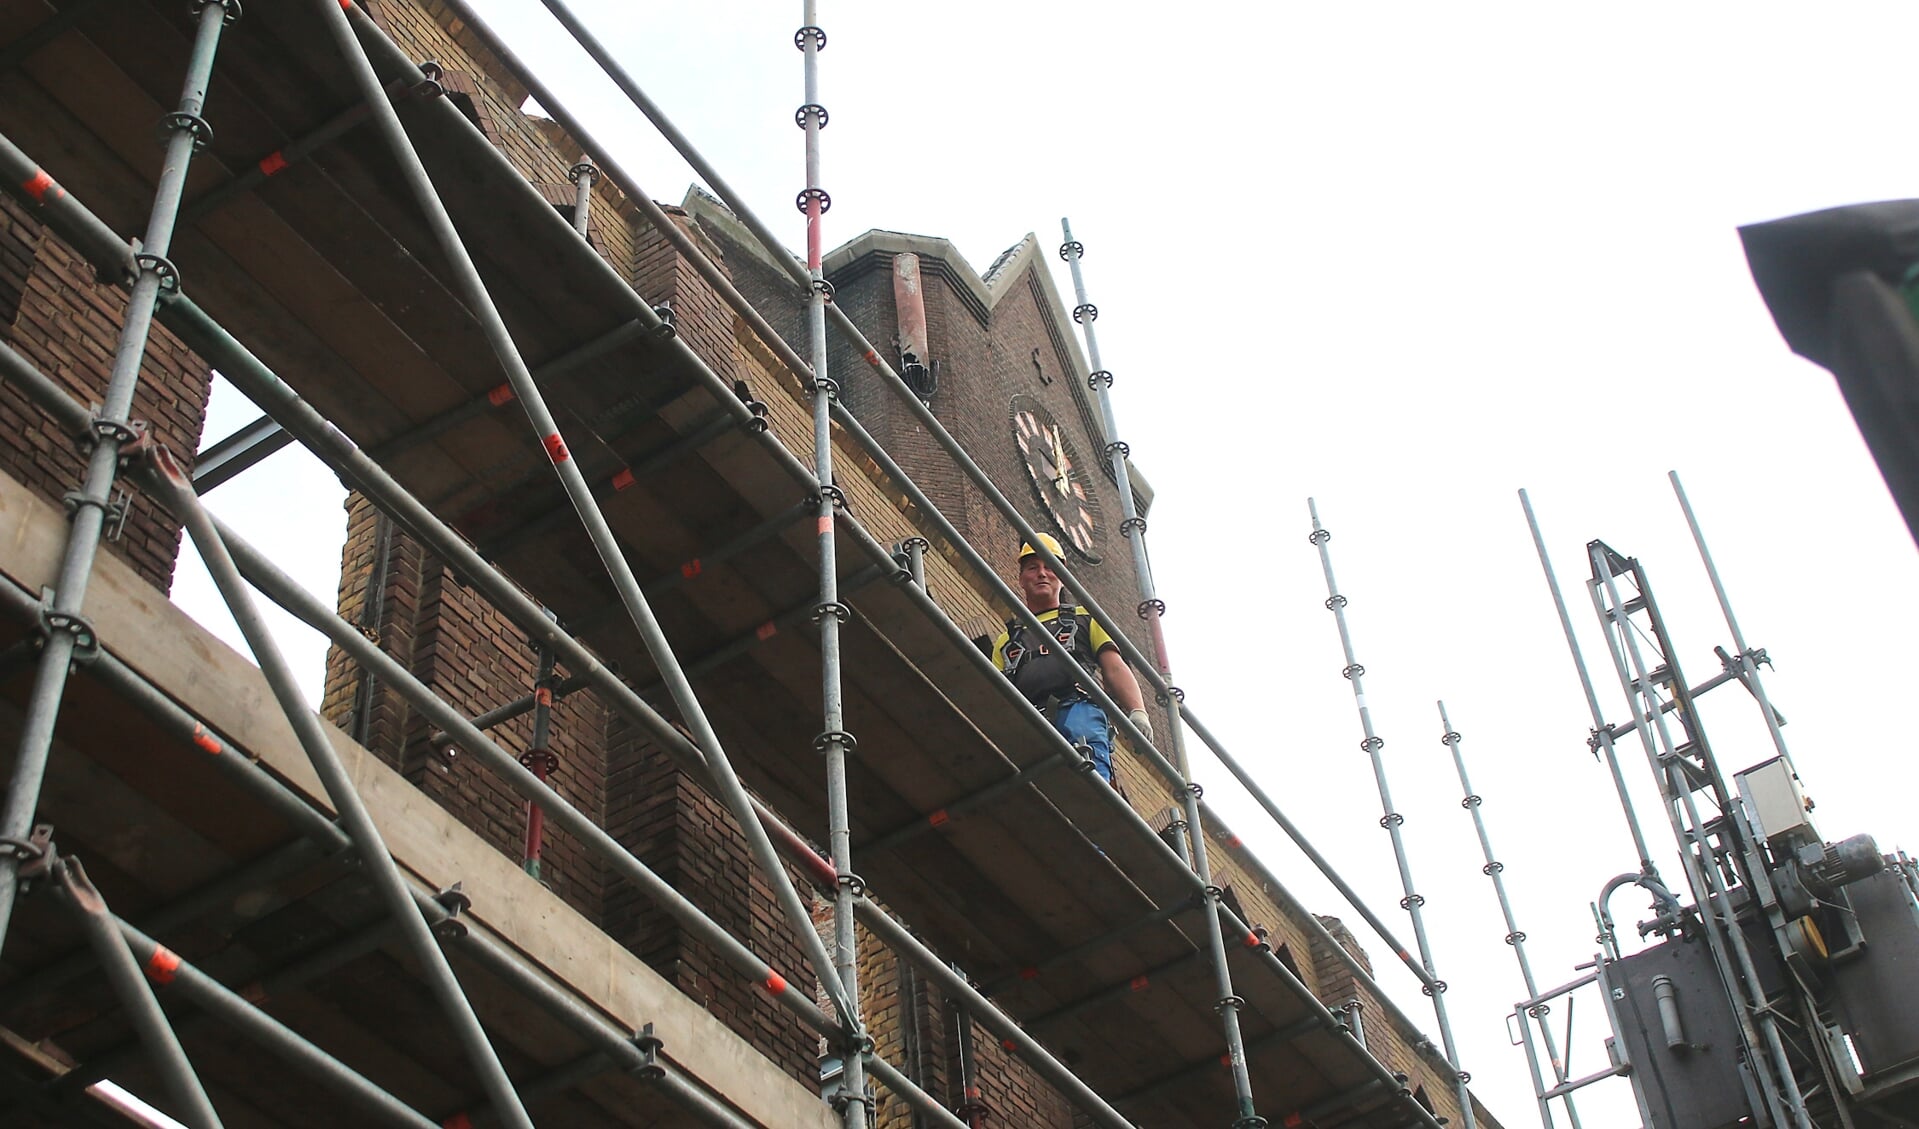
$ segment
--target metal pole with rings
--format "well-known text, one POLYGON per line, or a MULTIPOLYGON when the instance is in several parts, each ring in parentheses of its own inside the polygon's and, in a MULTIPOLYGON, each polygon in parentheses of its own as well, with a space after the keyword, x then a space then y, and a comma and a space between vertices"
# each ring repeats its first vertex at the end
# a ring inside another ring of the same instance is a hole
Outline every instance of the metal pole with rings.
POLYGON ((1347 598, 1338 591, 1328 548, 1332 534, 1321 525, 1314 499, 1307 500, 1313 528, 1309 541, 1317 550, 1329 595, 1324 604, 1334 615, 1346 663, 1342 673, 1350 683, 1363 731, 1362 749, 1370 759, 1382 807, 1381 827, 1388 831, 1404 894, 1400 904, 1410 916, 1421 964, 1429 978, 1423 989, 1432 999, 1446 1060, 1454 1072, 1455 1089, 1465 1129, 1474 1129, 1475 1121, 1469 1089, 1470 1073, 1459 1067, 1459 1060, 1444 999, 1446 983, 1438 977, 1421 909, 1426 901, 1415 889, 1402 830, 1404 817, 1394 809, 1381 751, 1386 743, 1375 732, 1363 687, 1364 667, 1356 661, 1346 614, 1347 598))
POLYGON ((1218 994, 1216 1007, 1227 1046, 1237 1108, 1234 1129, 1259 1129, 1268 1123, 1256 1113, 1239 1014, 1244 1002, 1234 990, 1218 908, 1223 892, 1213 881, 1199 803, 1200 787, 1192 782, 1185 750, 1181 710, 1182 694, 1171 684, 1172 674, 1161 623, 1166 605, 1156 594, 1145 542, 1147 522, 1138 512, 1131 485, 1128 446, 1117 438, 1117 424, 1110 393, 1113 377, 1102 365, 1094 324, 1099 311, 1088 299, 1080 262, 1085 247, 1073 238, 1069 222, 1062 218, 1063 243, 1058 252, 1070 267, 1077 304, 1072 315, 1083 331, 1092 372, 1087 381, 1098 403, 1112 472, 1120 494, 1123 519, 1120 527, 1130 546, 1141 597, 1137 612, 1148 624, 1159 673, 1168 690, 1158 698, 1166 711, 1171 762, 1181 780, 1180 797, 1186 825, 1181 854, 1202 883, 1209 945, 1218 994))
MULTIPOLYGON (((0 813, 0 839, 20 839, 31 830, 70 668, 90 633, 81 614, 123 450, 136 443, 140 434, 130 415, 156 307, 163 293, 179 289, 178 273, 167 260, 192 159, 212 133, 202 114, 221 33, 239 14, 238 0, 200 0, 183 89, 175 110, 164 116, 165 155, 139 253, 131 258, 134 277, 102 404, 92 424, 86 473, 73 510, 67 542, 48 607, 48 627, 37 673, 25 710, 12 774, 0 813)), ((0 852, 0 949, 3 953, 17 890, 18 857, 0 852)), ((46 172, 37 169, 24 185, 32 197, 51 206, 66 195, 46 172)))

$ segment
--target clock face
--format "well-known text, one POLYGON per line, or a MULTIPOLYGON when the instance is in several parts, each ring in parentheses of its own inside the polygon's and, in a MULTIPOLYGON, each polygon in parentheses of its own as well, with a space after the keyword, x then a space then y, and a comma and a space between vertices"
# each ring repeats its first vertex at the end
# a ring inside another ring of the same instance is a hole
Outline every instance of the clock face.
POLYGON ((1063 428, 1035 398, 1023 394, 1012 397, 1010 412, 1013 436, 1041 509, 1057 529, 1064 543, 1090 563, 1100 559, 1096 549, 1100 512, 1089 464, 1084 463, 1063 428))

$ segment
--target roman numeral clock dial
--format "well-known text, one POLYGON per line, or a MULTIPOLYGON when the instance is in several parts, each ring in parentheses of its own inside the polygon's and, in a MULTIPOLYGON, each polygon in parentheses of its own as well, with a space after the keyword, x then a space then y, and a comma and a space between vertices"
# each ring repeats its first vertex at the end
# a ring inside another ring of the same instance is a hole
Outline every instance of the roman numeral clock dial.
POLYGON ((1092 476, 1064 429, 1043 405, 1030 395, 1013 396, 1010 411, 1012 434, 1041 511, 1056 530, 1063 543, 1088 562, 1098 562, 1097 541, 1100 511, 1092 476))

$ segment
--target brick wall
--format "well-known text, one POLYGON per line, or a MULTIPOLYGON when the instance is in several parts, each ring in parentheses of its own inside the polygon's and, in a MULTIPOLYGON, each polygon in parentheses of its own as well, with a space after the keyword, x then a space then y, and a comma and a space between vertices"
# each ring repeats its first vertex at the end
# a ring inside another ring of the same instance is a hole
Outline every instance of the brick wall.
MULTIPOLYGON (((86 262, 42 228, 25 208, 8 198, 0 201, 0 338, 81 402, 98 405, 104 397, 126 304, 126 291, 98 283, 86 262)), ((177 454, 189 459, 200 443, 211 379, 209 367, 160 326, 153 327, 131 413, 177 454)), ((55 502, 80 486, 86 453, 15 386, 0 382, 0 461, 7 473, 55 502)), ((127 484, 115 488, 130 490, 131 506, 122 533, 104 546, 162 591, 169 590, 180 543, 180 526, 127 484)))

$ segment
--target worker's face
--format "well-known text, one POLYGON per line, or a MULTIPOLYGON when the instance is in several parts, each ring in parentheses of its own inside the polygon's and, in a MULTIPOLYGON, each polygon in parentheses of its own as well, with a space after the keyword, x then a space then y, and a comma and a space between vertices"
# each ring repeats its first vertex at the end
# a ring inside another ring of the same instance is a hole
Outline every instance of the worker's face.
POLYGON ((1021 592, 1029 610, 1048 610, 1059 606, 1061 584, 1057 576, 1041 557, 1035 554, 1022 559, 1018 578, 1021 592))

